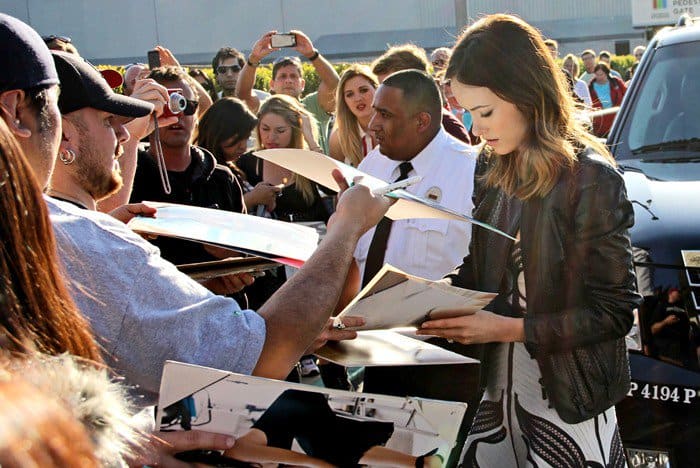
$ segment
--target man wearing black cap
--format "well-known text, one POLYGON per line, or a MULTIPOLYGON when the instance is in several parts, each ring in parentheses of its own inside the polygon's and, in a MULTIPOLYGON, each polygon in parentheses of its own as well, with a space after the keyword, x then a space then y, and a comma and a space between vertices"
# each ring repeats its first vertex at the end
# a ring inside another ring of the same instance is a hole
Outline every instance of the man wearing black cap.
MULTIPOLYGON (((33 169, 40 186, 45 187, 49 180, 61 139, 61 120, 58 107, 58 76, 49 50, 36 32, 26 24, 10 16, 0 13, 0 96, 0 113, 23 150, 33 169)), ((160 442, 151 444, 144 442, 142 448, 148 451, 148 455, 144 454, 143 463, 152 463, 174 461, 168 454, 195 448, 223 449, 231 445, 224 441, 225 436, 199 431, 195 434, 188 434, 187 440, 181 440, 175 433, 159 434, 162 438, 167 439, 169 443, 160 442)), ((54 204, 47 198, 47 203, 50 207, 54 204)))
MULTIPOLYGON (((115 94, 99 72, 78 56, 63 52, 53 52, 54 60, 61 82, 61 91, 58 103, 62 116, 62 136, 59 153, 59 159, 51 179, 49 195, 95 211, 97 202, 118 190, 122 184, 118 158, 122 156, 124 150, 122 146, 130 137, 125 125, 130 119, 148 116, 154 109, 153 105, 147 102, 115 94)), ((152 86, 153 92, 157 93, 159 88, 152 86)))

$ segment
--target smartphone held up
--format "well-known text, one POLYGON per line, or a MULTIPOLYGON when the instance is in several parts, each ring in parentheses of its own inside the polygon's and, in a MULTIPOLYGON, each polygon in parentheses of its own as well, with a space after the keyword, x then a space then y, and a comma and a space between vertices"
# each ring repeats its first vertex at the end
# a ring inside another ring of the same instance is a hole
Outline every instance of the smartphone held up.
POLYGON ((149 69, 153 69, 157 68, 161 66, 160 55, 158 50, 156 49, 152 49, 147 52, 147 58, 149 69))
POLYGON ((296 35, 292 33, 283 33, 281 34, 273 34, 270 38, 270 43, 271 47, 275 48, 296 47, 296 35))

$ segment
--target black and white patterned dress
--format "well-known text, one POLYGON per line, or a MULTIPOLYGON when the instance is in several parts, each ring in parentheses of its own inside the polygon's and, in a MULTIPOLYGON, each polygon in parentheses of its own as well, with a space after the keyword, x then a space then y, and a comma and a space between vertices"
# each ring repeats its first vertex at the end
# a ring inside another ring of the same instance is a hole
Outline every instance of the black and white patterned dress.
MULTIPOLYGON (((611 407, 595 417, 577 424, 568 424, 561 419, 550 404, 541 382, 541 374, 536 360, 532 358, 523 343, 502 343, 493 346, 488 357, 487 385, 462 453, 460 467, 577 467, 625 467, 626 463, 617 424, 615 409, 611 407)), ((515 242, 508 273, 517 279, 510 294, 513 310, 525 314, 526 295, 519 242, 515 242)))

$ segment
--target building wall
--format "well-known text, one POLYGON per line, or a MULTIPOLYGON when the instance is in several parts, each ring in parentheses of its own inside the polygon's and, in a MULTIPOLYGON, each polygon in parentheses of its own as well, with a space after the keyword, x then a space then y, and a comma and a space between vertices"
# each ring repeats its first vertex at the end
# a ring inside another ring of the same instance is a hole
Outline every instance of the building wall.
POLYGON ((577 18, 581 19, 612 16, 622 16, 631 15, 630 1, 588 0, 590 1, 571 0, 470 0, 467 2, 469 9, 469 13, 475 12, 488 14, 501 12, 515 14, 533 21, 547 21, 577 18))
POLYGON ((560 54, 579 53, 583 50, 589 48, 599 51, 605 49, 615 52, 615 41, 630 41, 630 52, 636 45, 645 45, 644 30, 633 28, 632 21, 631 2, 636 0, 619 1, 603 0, 582 1, 578 0, 559 0, 555 2, 547 0, 468 0, 468 15, 473 20, 481 15, 502 12, 515 14, 523 18, 540 29, 545 36, 558 40, 560 44, 560 54))
POLYGON ((338 59, 368 58, 381 52, 389 44, 413 42, 429 49, 453 43, 457 33, 457 14, 474 19, 487 13, 506 12, 518 14, 541 29, 545 35, 559 40, 562 53, 577 52, 587 47, 614 50, 614 40, 631 40, 631 48, 643 42, 643 31, 632 29, 630 1, 608 0, 582 1, 576 0, 383 0, 201 0, 26 0, 0 0, 0 10, 13 15, 29 23, 43 35, 58 34, 70 36, 84 56, 98 63, 123 64, 138 60, 144 62, 146 51, 158 43, 169 47, 184 63, 207 63, 219 47, 227 45, 247 51, 263 32, 274 29, 282 31, 300 29, 307 33, 327 56, 338 59))

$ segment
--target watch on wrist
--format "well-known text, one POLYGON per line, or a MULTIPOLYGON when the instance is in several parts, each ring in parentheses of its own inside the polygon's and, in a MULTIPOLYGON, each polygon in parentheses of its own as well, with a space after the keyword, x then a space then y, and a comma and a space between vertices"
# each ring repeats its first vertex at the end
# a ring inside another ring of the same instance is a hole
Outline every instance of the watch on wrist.
POLYGON ((259 64, 259 62, 257 63, 252 62, 251 57, 250 59, 250 55, 247 60, 247 65, 251 67, 257 67, 259 64))
POLYGON ((308 60, 312 62, 318 58, 320 54, 318 50, 317 49, 313 49, 314 53, 309 57, 307 57, 308 60))

